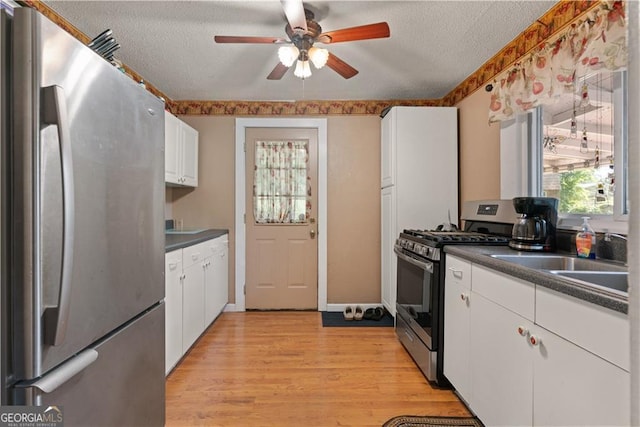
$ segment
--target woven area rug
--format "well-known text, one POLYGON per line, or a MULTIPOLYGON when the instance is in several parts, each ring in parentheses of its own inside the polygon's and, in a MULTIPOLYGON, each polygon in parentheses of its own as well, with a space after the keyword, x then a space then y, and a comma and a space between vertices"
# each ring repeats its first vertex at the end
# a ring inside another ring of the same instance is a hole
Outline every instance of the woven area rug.
POLYGON ((450 417, 428 416, 397 416, 384 423, 383 427, 435 427, 446 426, 450 427, 454 426, 463 427, 483 427, 483 425, 477 418, 469 417, 450 417))

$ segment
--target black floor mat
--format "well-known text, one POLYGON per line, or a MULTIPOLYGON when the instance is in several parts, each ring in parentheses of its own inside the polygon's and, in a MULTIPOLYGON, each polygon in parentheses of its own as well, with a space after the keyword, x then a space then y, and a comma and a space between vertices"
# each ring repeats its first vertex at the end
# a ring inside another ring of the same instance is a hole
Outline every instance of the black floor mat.
POLYGON ((360 327, 364 326, 367 327, 394 327, 394 319, 387 311, 379 321, 366 319, 358 320, 345 320, 342 312, 332 312, 322 311, 322 321, 323 327, 360 327))

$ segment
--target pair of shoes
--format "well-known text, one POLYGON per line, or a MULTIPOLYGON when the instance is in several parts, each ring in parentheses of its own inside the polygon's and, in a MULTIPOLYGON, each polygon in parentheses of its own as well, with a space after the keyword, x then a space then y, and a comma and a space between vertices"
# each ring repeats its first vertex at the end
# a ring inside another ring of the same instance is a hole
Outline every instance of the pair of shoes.
POLYGON ((363 316, 363 311, 361 307, 360 306, 356 306, 354 311, 351 306, 347 306, 344 310, 343 315, 345 320, 362 320, 363 316))
POLYGON ((385 309, 382 307, 377 307, 374 309, 374 313, 371 318, 371 319, 377 321, 381 320, 382 316, 383 318, 385 314, 385 309))
POLYGON ((369 308, 365 311, 364 315, 364 319, 370 320, 374 320, 379 321, 383 316, 384 318, 385 311, 383 307, 377 307, 373 308, 369 308))
POLYGON ((364 313, 363 318, 367 320, 371 320, 372 319, 375 312, 375 308, 367 308, 364 313))

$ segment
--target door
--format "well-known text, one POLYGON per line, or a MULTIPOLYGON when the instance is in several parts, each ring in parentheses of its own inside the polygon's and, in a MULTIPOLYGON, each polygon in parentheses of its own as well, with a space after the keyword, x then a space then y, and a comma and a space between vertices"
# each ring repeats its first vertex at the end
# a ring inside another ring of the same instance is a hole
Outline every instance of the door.
POLYGON ((246 133, 246 255, 246 309, 317 309, 318 282, 317 249, 317 129, 293 128, 247 128, 246 133))

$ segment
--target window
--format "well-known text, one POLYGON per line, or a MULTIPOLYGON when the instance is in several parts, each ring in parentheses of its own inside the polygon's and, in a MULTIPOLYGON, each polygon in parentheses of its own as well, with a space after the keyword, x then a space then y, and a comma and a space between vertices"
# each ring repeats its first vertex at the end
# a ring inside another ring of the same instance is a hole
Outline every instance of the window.
POLYGON ((541 152, 542 173, 536 194, 559 199, 559 213, 566 217, 586 215, 597 218, 623 219, 628 212, 626 105, 626 71, 602 71, 576 79, 576 92, 561 95, 555 104, 541 106, 542 120, 538 121, 538 148, 541 152))
POLYGON ((284 224, 297 224, 306 223, 310 215, 311 208, 310 201, 311 192, 309 184, 308 170, 308 141, 257 141, 255 148, 255 164, 253 190, 254 202, 254 214, 255 222, 260 224, 273 223, 284 224))

